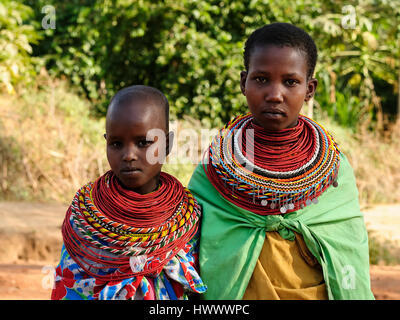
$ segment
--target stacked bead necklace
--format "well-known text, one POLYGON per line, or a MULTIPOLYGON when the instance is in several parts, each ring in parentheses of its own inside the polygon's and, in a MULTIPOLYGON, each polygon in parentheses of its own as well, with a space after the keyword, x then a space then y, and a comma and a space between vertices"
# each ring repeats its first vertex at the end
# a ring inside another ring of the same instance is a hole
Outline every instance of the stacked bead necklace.
POLYGON ((340 161, 340 152, 335 142, 331 136, 324 128, 314 121, 304 116, 299 116, 297 126, 277 131, 268 131, 253 123, 253 118, 251 114, 237 116, 225 126, 213 140, 209 149, 209 164, 206 171, 210 181, 224 197, 240 207, 261 215, 283 214, 299 210, 310 204, 318 202, 318 198, 330 185, 337 186, 337 178, 340 161))
POLYGON ((62 228, 64 244, 69 254, 87 273, 96 278, 107 281, 112 280, 118 280, 148 274, 157 274, 167 262, 177 254, 194 235, 197 231, 201 212, 199 206, 188 189, 184 188, 178 180, 163 171, 160 175, 160 187, 155 191, 144 196, 124 188, 113 173, 109 171, 93 183, 89 183, 80 189, 75 196, 64 221, 62 228), (116 268, 116 272, 110 274, 106 271, 112 268, 116 268))

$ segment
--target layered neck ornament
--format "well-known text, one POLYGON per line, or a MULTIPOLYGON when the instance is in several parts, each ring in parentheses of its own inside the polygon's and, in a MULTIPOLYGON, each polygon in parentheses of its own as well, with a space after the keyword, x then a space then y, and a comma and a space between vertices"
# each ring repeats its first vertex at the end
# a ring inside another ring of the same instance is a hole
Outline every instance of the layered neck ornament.
POLYGON ((62 227, 63 241, 68 252, 78 265, 93 277, 102 281, 121 280, 135 276, 150 275, 157 275, 166 263, 174 257, 197 232, 201 213, 201 209, 188 189, 183 187, 177 179, 163 171, 160 175, 160 185, 157 190, 146 195, 142 195, 124 188, 113 173, 109 171, 94 182, 86 185, 77 192, 68 211, 62 227))
POLYGON ((337 145, 330 134, 320 125, 311 119, 300 115, 296 126, 278 131, 268 131, 253 123, 253 118, 251 114, 247 114, 236 117, 225 126, 213 140, 210 146, 208 156, 207 176, 214 186, 224 198, 242 208, 261 215, 285 214, 291 212, 296 211, 314 203, 318 203, 318 198, 330 185, 337 186, 337 178, 340 162, 340 152, 337 145))

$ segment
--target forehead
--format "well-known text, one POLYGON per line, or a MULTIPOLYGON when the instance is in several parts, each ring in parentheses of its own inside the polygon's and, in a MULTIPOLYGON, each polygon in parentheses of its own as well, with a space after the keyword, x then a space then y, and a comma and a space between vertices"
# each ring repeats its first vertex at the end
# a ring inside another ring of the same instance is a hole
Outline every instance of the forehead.
POLYGON ((124 104, 114 106, 107 116, 106 123, 106 130, 109 134, 110 131, 122 133, 126 131, 142 134, 151 129, 159 129, 166 130, 166 121, 164 107, 151 99, 140 98, 138 99, 134 99, 124 104))
POLYGON ((249 72, 253 71, 276 72, 284 74, 296 73, 307 74, 307 63, 305 53, 297 48, 286 46, 266 45, 268 46, 259 46, 255 47, 250 57, 249 66, 249 72))

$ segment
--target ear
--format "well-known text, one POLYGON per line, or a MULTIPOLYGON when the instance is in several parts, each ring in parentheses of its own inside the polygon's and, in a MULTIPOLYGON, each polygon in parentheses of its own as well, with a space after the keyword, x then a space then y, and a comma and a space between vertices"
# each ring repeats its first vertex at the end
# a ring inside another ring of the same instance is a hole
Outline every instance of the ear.
POLYGON ((245 92, 247 76, 247 72, 245 71, 241 71, 240 76, 240 87, 243 95, 246 95, 245 92))
POLYGON ((307 81, 307 90, 306 95, 304 101, 309 101, 314 95, 317 87, 318 81, 317 79, 313 78, 312 78, 307 81))
POLYGON ((173 131, 169 131, 171 132, 168 132, 166 139, 166 155, 167 157, 170 153, 172 149, 173 145, 174 136, 174 132, 173 131))

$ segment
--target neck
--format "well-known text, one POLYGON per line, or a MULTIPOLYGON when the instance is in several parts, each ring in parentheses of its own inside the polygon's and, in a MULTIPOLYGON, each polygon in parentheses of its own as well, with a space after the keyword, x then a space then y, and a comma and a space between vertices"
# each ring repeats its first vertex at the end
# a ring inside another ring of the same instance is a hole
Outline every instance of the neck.
POLYGON ((128 191, 132 191, 138 194, 143 195, 149 194, 155 191, 159 188, 160 182, 160 171, 156 176, 146 183, 140 186, 133 188, 129 188, 126 186, 117 178, 118 183, 126 190, 128 191))
POLYGON ((284 134, 289 133, 296 130, 300 125, 301 120, 300 122, 299 120, 300 116, 299 116, 294 123, 285 128, 278 130, 271 130, 262 126, 253 118, 251 122, 251 125, 255 132, 264 132, 272 134, 284 134))

